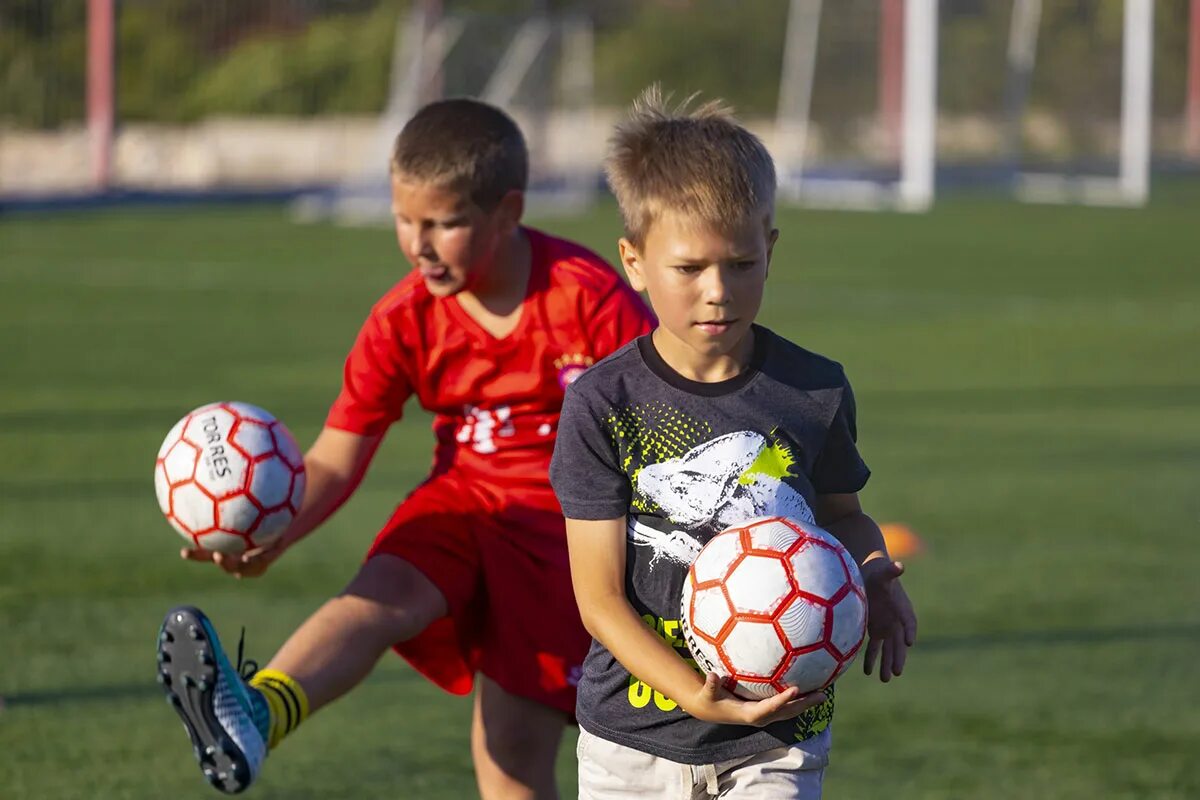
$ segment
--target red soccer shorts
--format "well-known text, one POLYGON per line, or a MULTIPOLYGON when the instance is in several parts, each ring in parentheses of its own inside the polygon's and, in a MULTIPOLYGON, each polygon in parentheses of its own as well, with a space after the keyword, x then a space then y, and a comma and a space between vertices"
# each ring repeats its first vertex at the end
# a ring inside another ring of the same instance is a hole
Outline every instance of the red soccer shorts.
POLYGON ((415 669, 448 692, 465 695, 472 690, 475 672, 482 672, 511 694, 526 697, 574 716, 576 682, 591 639, 581 623, 571 586, 564 522, 550 487, 503 486, 466 477, 453 471, 428 479, 402 503, 378 535, 366 558, 383 553, 397 556, 413 564, 443 592, 450 610, 415 639, 393 646, 415 669))

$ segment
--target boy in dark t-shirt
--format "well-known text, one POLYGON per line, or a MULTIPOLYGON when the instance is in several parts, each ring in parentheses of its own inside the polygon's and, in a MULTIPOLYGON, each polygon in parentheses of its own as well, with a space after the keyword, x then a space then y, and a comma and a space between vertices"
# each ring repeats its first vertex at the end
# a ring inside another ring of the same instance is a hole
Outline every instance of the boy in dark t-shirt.
POLYGON ((773 227, 775 168, 762 143, 734 121, 719 103, 669 110, 655 88, 635 103, 630 120, 616 129, 606 169, 625 222, 620 257, 634 288, 647 291, 660 326, 590 368, 566 393, 550 475, 566 518, 574 588, 584 623, 594 638, 578 689, 580 798, 691 796, 696 792, 735 797, 818 798, 829 748, 833 690, 800 697, 795 689, 762 701, 735 698, 713 675, 701 679, 678 630, 680 595, 687 568, 707 539, 726 527, 760 516, 787 516, 822 525, 842 542, 858 562, 869 594, 869 638, 864 663, 868 674, 878 659, 882 681, 900 673, 917 627, 912 607, 898 579, 904 567, 888 557, 879 527, 862 512, 857 495, 870 473, 857 452, 854 397, 840 364, 805 350, 755 323, 778 230, 773 227))

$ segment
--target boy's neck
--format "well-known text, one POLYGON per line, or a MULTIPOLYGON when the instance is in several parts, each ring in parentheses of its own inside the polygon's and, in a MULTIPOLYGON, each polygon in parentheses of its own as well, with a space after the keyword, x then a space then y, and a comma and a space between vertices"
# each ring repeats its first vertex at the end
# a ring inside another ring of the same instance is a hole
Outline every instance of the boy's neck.
POLYGON ((652 341, 657 352, 667 366, 686 379, 702 383, 716 383, 734 378, 746 370, 753 359, 755 344, 754 333, 752 327, 727 353, 713 354, 699 352, 660 325, 652 334, 652 341))
POLYGON ((511 331, 519 320, 523 302, 527 294, 529 281, 532 270, 532 246, 524 229, 518 227, 512 236, 501 245, 496 254, 496 261, 484 279, 459 292, 455 297, 464 311, 495 336, 502 337, 511 331))

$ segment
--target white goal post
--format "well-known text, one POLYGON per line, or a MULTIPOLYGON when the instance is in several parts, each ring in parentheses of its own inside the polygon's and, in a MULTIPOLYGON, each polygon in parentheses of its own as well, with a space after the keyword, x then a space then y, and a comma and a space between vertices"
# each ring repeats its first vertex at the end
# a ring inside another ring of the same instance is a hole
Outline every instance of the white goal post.
POLYGON ((887 79, 890 70, 900 66, 898 109, 894 119, 879 121, 880 126, 895 124, 898 129, 898 160, 887 177, 863 177, 850 170, 844 175, 824 173, 815 168, 812 107, 814 84, 820 77, 817 72, 822 14, 844 9, 836 3, 824 4, 822 0, 790 0, 790 4, 773 144, 780 169, 780 200, 810 206, 876 210, 927 211, 934 198, 938 56, 938 0, 881 1, 880 37, 898 39, 899 63, 880 65, 881 81, 887 79), (903 12, 890 18, 886 13, 889 6, 903 12))
MULTIPOLYGON (((1122 55, 1121 70, 1119 147, 1116 176, 1058 174, 1043 172, 1017 174, 1016 187, 1017 198, 1029 202, 1054 203, 1075 203, 1110 206, 1142 206, 1148 201, 1150 182, 1154 0, 1123 0, 1122 55)), ((1032 70, 1042 0, 1015 0, 1013 25, 1009 49, 1011 70, 1015 58, 1020 62, 1017 68, 1032 70)))

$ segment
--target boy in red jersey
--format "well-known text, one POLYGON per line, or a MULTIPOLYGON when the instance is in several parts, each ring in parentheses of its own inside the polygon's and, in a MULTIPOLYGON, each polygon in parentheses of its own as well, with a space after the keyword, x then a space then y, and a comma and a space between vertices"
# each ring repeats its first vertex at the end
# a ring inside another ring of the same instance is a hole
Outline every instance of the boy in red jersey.
POLYGON ((483 798, 555 797, 554 764, 563 727, 574 711, 576 678, 590 639, 580 622, 571 587, 562 514, 547 476, 564 388, 586 367, 652 327, 652 317, 639 298, 603 260, 579 246, 521 226, 528 157, 520 130, 503 112, 473 100, 448 100, 422 108, 398 136, 391 163, 393 209, 399 246, 415 268, 374 305, 346 361, 343 385, 320 435, 304 457, 309 485, 301 512, 278 543, 237 557, 186 549, 187 559, 209 561, 238 576, 260 575, 283 552, 329 517, 355 491, 384 435, 411 395, 435 415, 436 450, 431 476, 408 496, 384 526, 351 584, 301 625, 266 667, 245 682, 225 655, 210 621, 195 607, 178 607, 167 614, 159 638, 160 681, 185 723, 206 778, 223 792, 240 792, 257 777, 265 754, 312 712, 359 684, 386 650, 392 647, 434 682, 453 693, 468 693, 478 672, 471 749, 483 798))

